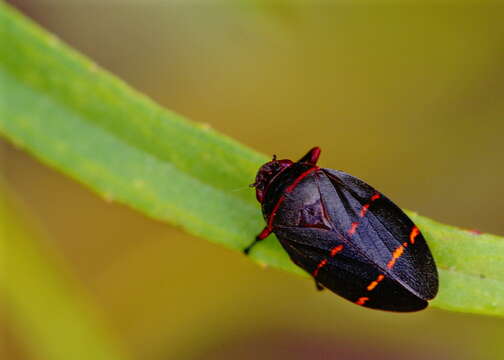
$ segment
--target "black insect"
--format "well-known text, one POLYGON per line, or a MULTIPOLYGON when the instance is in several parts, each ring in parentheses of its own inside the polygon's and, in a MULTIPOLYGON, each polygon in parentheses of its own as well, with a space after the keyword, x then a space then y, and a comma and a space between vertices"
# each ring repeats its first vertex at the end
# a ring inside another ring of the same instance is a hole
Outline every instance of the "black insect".
POLYGON ((377 309, 404 312, 421 310, 428 305, 427 300, 434 298, 438 290, 438 274, 432 255, 420 231, 400 208, 379 192, 361 180, 343 172, 330 169, 320 168, 316 165, 321 150, 316 146, 297 162, 273 159, 259 169, 254 185, 257 199, 262 205, 262 209, 267 225, 250 246, 245 249, 246 254, 258 242, 274 232, 294 263, 312 275, 319 289, 326 288, 359 305, 377 309))

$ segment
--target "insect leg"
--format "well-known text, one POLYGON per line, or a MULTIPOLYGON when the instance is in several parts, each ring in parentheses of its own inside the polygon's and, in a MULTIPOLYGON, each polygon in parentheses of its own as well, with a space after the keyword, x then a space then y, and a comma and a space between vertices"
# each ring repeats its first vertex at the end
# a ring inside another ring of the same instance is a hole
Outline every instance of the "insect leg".
POLYGON ((326 288, 321 284, 315 279, 314 278, 315 282, 315 285, 317 290, 320 291, 324 290, 326 288))
POLYGON ((268 227, 265 227, 260 234, 256 236, 255 240, 248 246, 242 251, 246 254, 244 255, 248 255, 253 246, 255 246, 257 243, 258 242, 264 239, 270 235, 272 231, 273 230, 268 227))

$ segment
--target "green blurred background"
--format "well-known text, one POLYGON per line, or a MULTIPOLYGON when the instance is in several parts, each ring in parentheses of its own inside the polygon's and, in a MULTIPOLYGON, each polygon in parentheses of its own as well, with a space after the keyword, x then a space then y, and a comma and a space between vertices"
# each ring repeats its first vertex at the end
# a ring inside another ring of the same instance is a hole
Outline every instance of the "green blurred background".
MULTIPOLYGON (((503 145, 504 123, 504 5, 478 3, 433 5, 423 2, 395 5, 358 1, 271 2, 267 1, 100 1, 17 0, 10 3, 75 48, 166 107, 212 127, 264 153, 297 158, 313 145, 322 146, 322 166, 342 169, 363 178, 396 200, 402 206, 448 224, 504 235, 503 145)), ((430 309, 416 314, 394 314, 359 308, 328 292, 316 293, 312 281, 275 270, 261 268, 240 254, 186 234, 168 225, 150 220, 121 205, 103 201, 83 187, 39 163, 2 140, 3 178, 20 215, 49 258, 57 258, 67 277, 88 300, 91 311, 128 359, 405 359, 504 359, 504 320, 430 309)), ((42 359, 15 315, 5 307, 0 311, 1 327, 5 340, 0 359, 42 359)), ((47 321, 62 314, 49 306, 47 321)))

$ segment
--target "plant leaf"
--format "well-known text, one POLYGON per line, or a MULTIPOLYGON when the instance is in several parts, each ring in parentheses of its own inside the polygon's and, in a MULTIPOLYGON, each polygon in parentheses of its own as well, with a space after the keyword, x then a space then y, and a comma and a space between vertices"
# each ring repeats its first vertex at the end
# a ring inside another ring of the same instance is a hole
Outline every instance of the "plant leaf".
POLYGON ((408 214, 419 227, 426 238, 435 258, 440 274, 440 293, 432 302, 433 306, 450 310, 504 316, 504 238, 493 235, 477 233, 442 224, 410 212, 408 214))
MULTIPOLYGON (((0 132, 11 141, 30 152, 41 161, 81 182, 105 198, 126 204, 151 217, 183 227, 188 232, 236 250, 243 249, 264 225, 252 191, 247 188, 259 166, 269 159, 202 125, 189 122, 177 115, 162 108, 95 65, 5 5, 0 5, 0 18, 2 29, 0 36, 0 80, 3 101, 0 105, 0 132)), ((441 224, 413 214, 413 219, 423 231, 440 268, 441 284, 440 294, 432 304, 444 309, 504 316, 504 240, 493 235, 478 235, 441 224)), ((258 262, 302 274, 301 270, 292 264, 276 240, 271 237, 255 248, 252 257, 258 262)))

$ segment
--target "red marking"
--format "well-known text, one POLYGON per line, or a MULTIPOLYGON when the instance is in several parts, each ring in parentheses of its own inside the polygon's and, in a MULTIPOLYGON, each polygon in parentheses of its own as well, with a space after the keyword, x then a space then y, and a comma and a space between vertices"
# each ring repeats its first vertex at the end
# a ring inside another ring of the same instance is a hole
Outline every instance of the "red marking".
POLYGON ((367 287, 368 292, 369 291, 371 291, 384 279, 384 275, 380 274, 376 279, 377 280, 372 281, 367 287))
POLYGON ((371 201, 374 201, 380 198, 382 196, 378 193, 374 194, 371 198, 371 201))
POLYGON ((313 167, 301 174, 292 184, 287 187, 286 192, 288 193, 294 190, 294 188, 298 185, 300 181, 310 174, 310 173, 319 169, 318 167, 313 167))
POLYGON ((418 228, 415 225, 412 229, 412 230, 409 237, 411 244, 414 244, 416 236, 418 236, 420 232, 418 228))
POLYGON ((369 299, 368 297, 360 297, 355 303, 355 304, 360 305, 364 305, 369 299))
POLYGON ((339 245, 335 247, 330 250, 330 256, 333 257, 338 253, 342 251, 344 247, 343 245, 339 245))
POLYGON ((271 229, 269 227, 265 227, 267 228, 264 228, 258 236, 257 235, 258 240, 262 240, 269 236, 271 233, 271 229))
POLYGON ((350 229, 348 231, 349 234, 352 235, 355 233, 357 228, 359 224, 358 222, 353 222, 350 229))
POLYGON ((313 147, 309 152, 310 158, 308 162, 314 165, 316 164, 320 155, 321 151, 322 150, 318 147, 313 147))
POLYGON ((476 229, 470 229, 468 230, 467 231, 475 235, 480 235, 484 233, 476 229))
MULTIPOLYGON (((317 276, 320 269, 325 266, 328 262, 328 260, 327 259, 323 259, 317 266, 317 268, 313 271, 312 275, 315 277, 317 276)), ((333 257, 338 253, 342 251, 344 247, 343 245, 338 245, 330 250, 330 256, 333 257)))
POLYGON ((269 218, 267 227, 271 230, 272 228, 272 224, 275 216, 281 204, 285 199, 286 198, 282 195, 279 199, 271 213, 269 218))
POLYGON ((369 203, 363 205, 360 211, 359 215, 361 218, 365 216, 372 202, 380 198, 381 196, 380 194, 376 193, 370 199, 369 203))
MULTIPOLYGON (((282 160, 276 161, 276 157, 275 155, 273 161, 275 161, 279 164, 281 168, 279 172, 270 179, 263 190, 261 190, 257 187, 258 185, 257 181, 253 184, 249 185, 256 187, 256 196, 258 201, 262 204, 265 196, 267 192, 269 189, 271 183, 278 177, 289 167, 294 163, 290 160, 282 160)), ((263 172, 262 168, 258 171, 261 173, 263 172)))
POLYGON ((359 217, 364 217, 368 210, 370 206, 369 202, 368 204, 363 205, 360 211, 359 217))
POLYGON ((408 245, 408 243, 407 242, 403 242, 402 246, 403 245, 405 247, 409 246, 408 245))
MULTIPOLYGON (((287 187, 286 192, 288 193, 294 190, 294 188, 298 185, 300 181, 312 172, 317 170, 320 168, 318 167, 313 167, 301 174, 292 184, 287 187)), ((274 218, 281 204, 285 199, 285 196, 282 195, 279 199, 277 203, 275 205, 272 211, 268 220, 268 227, 271 231, 274 218)))
POLYGON ((401 257, 404 251, 404 247, 405 246, 401 245, 399 247, 394 250, 391 260, 387 263, 387 268, 392 269, 392 268, 395 264, 396 260, 401 257))
POLYGON ((323 259, 317 266, 317 268, 313 271, 312 275, 315 277, 317 276, 320 269, 326 265, 328 261, 327 259, 323 259))

